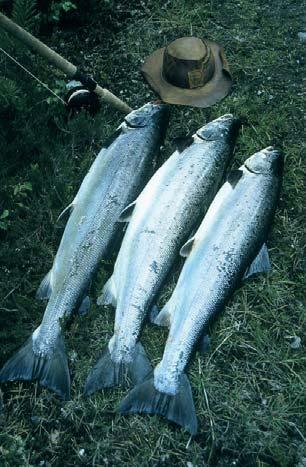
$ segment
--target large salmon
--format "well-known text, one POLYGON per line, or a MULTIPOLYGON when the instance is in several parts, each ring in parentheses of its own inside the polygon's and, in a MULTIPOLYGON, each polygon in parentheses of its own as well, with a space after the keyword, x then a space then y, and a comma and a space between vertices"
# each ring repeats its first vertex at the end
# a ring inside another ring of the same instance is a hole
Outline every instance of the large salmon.
POLYGON ((188 139, 183 150, 175 152, 154 175, 135 202, 126 208, 120 217, 124 221, 130 221, 115 266, 113 275, 107 283, 100 303, 112 303, 116 308, 115 326, 114 334, 102 355, 90 373, 85 386, 85 394, 90 394, 101 388, 125 383, 129 378, 135 385, 152 369, 141 345, 138 340, 145 316, 152 306, 153 301, 171 267, 178 256, 180 248, 186 240, 191 231, 200 221, 216 193, 234 149, 239 121, 231 115, 225 115, 201 127, 193 137, 188 139))
POLYGON ((42 283, 38 291, 38 297, 49 300, 41 323, 23 347, 5 364, 0 373, 0 381, 29 380, 38 380, 42 386, 46 386, 64 398, 70 398, 70 377, 61 329, 60 320, 68 315, 82 303, 92 277, 101 259, 107 252, 118 229, 118 219, 121 212, 139 193, 152 173, 155 158, 162 143, 168 120, 168 108, 164 105, 147 104, 128 115, 118 129, 114 141, 106 148, 102 149, 92 165, 71 205, 72 210, 51 270, 42 283))
POLYGON ((177 285, 169 301, 162 310, 156 321, 162 324, 170 324, 170 329, 162 360, 154 370, 154 376, 132 390, 123 401, 120 409, 122 414, 142 412, 162 415, 187 429, 190 433, 195 434, 197 430, 197 420, 189 381, 184 372, 196 344, 203 334, 207 333, 209 324, 222 309, 240 282, 245 272, 252 262, 255 272, 265 268, 266 251, 263 245, 272 222, 279 194, 283 164, 283 156, 272 148, 266 148, 247 159, 242 167, 233 173, 217 194, 196 234, 182 247, 181 254, 188 257, 181 272, 177 285))

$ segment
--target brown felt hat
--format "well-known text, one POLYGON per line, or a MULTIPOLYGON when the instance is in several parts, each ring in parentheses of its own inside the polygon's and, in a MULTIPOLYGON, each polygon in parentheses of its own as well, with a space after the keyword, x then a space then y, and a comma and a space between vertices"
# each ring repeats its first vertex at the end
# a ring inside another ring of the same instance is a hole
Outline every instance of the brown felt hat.
POLYGON ((163 101, 174 104, 179 104, 200 107, 209 107, 227 95, 231 87, 232 79, 224 52, 223 48, 216 43, 205 39, 201 39, 194 37, 182 37, 172 42, 166 46, 157 50, 147 58, 141 70, 149 84, 159 95, 163 101))

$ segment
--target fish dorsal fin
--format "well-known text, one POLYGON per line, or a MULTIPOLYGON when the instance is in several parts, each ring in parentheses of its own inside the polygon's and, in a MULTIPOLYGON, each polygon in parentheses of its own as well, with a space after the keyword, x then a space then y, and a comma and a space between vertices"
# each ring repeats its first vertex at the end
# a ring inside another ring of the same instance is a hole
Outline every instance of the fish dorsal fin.
POLYGON ((134 209, 136 205, 136 199, 135 201, 127 206, 121 213, 118 220, 120 222, 129 222, 131 219, 134 209))
POLYGON ((271 269, 271 265, 268 252, 267 245, 264 243, 259 251, 259 252, 251 264, 247 269, 244 275, 243 279, 246 279, 257 273, 267 272, 271 269))
POLYGON ((75 201, 74 201, 68 205, 60 214, 57 219, 57 222, 62 219, 66 216, 69 217, 74 207, 75 203, 75 201))
POLYGON ((195 240, 195 236, 193 236, 183 245, 180 251, 180 256, 184 257, 188 257, 193 247, 195 240))
POLYGON ((173 142, 178 152, 182 152, 194 142, 194 140, 192 136, 190 135, 186 135, 188 136, 183 136, 177 137, 173 139, 173 142))

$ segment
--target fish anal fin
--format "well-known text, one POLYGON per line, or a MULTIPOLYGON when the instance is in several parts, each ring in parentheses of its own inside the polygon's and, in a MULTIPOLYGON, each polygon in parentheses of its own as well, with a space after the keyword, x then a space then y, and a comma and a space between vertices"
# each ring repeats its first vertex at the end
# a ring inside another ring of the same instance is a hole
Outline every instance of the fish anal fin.
POLYGON ((243 280, 247 279, 253 275, 256 274, 260 273, 267 272, 271 269, 271 265, 268 250, 267 245, 264 243, 259 251, 257 255, 251 264, 247 269, 244 275, 243 280))
POLYGON ((41 300, 47 300, 50 298, 52 291, 52 268, 46 275, 42 281, 36 293, 36 299, 41 300))
POLYGON ((136 199, 135 201, 127 206, 121 213, 118 220, 120 222, 129 222, 131 219, 134 209, 136 205, 136 199))
POLYGON ((211 340, 208 334, 203 334, 200 338, 198 344, 198 350, 200 354, 204 355, 210 350, 211 344, 211 340))
POLYGON ((156 304, 152 306, 148 316, 149 316, 149 320, 151 323, 155 323, 155 319, 156 319, 160 312, 160 311, 156 304))
POLYGON ((91 301, 88 295, 86 295, 83 299, 80 306, 79 307, 77 311, 77 313, 81 316, 86 315, 90 309, 91 301))
POLYGON ((188 257, 189 255, 190 254, 195 242, 195 237, 193 236, 183 245, 180 251, 180 256, 184 257, 188 257))
POLYGON ((135 413, 158 414, 181 426, 192 435, 197 434, 197 419, 191 389, 190 384, 186 375, 184 373, 181 377, 179 392, 175 395, 169 395, 158 391, 154 385, 154 380, 152 377, 131 390, 121 403, 119 411, 121 415, 125 415, 129 413, 135 413))
POLYGON ((167 302, 162 309, 154 318, 155 319, 151 319, 151 322, 157 325, 161 326, 170 327, 171 323, 171 316, 169 302, 167 302))
POLYGON ((106 306, 111 305, 115 308, 117 303, 115 285, 114 280, 112 275, 105 284, 103 288, 102 294, 98 297, 97 302, 98 306, 106 306))

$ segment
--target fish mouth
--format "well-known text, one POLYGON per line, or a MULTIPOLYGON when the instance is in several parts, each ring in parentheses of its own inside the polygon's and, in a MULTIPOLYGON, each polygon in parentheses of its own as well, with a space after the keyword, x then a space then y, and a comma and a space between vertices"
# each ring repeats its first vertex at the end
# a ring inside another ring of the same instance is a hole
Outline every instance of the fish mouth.
POLYGON ((198 130, 197 129, 196 135, 200 138, 205 141, 215 141, 225 139, 229 141, 234 141, 241 125, 241 120, 233 115, 234 114, 229 113, 212 120, 198 130))
POLYGON ((250 157, 244 162, 244 167, 251 173, 256 174, 281 173, 283 164, 282 159, 282 153, 276 149, 272 146, 269 146, 254 154, 250 157))
POLYGON ((169 113, 169 106, 161 101, 157 101, 153 102, 150 102, 139 108, 134 110, 127 115, 124 120, 126 124, 129 128, 143 128, 147 126, 149 121, 153 119, 160 118, 157 116, 160 112, 163 116, 164 113, 169 113))
POLYGON ((160 99, 156 99, 149 101, 149 104, 156 105, 167 105, 160 99))

